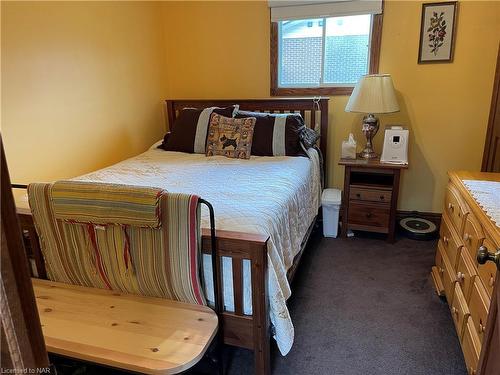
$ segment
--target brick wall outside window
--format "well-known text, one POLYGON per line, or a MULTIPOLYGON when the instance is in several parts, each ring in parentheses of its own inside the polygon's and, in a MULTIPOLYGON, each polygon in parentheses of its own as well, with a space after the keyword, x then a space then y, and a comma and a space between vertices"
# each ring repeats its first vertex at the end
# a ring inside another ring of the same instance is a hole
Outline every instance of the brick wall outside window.
MULTIPOLYGON (((363 75, 367 73, 368 65, 368 35, 346 35, 344 36, 327 36, 325 46, 325 69, 324 82, 329 83, 355 83, 363 75)), ((281 40, 282 45, 281 56, 281 70, 280 85, 291 85, 295 84, 317 86, 320 80, 321 58, 321 37, 309 37, 305 38, 285 38, 281 40)))

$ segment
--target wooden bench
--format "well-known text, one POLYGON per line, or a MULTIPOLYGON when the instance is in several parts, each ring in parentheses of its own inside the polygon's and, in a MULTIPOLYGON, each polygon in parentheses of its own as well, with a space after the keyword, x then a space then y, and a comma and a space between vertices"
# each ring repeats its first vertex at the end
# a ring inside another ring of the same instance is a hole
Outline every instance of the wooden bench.
POLYGON ((200 360, 216 335, 218 324, 217 314, 209 307, 156 298, 122 294, 112 291, 78 286, 37 279, 32 279, 33 286, 47 349, 49 352, 126 370, 149 374, 175 374, 190 368, 200 360))

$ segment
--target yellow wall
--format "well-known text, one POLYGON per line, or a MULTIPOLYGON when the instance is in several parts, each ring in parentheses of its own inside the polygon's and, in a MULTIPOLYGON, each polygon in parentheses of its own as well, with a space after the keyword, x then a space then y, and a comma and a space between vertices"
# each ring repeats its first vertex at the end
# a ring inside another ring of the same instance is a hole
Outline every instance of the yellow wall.
MULTIPOLYGON (((454 64, 417 65, 417 60, 421 10, 421 2, 405 1, 386 1, 385 6, 380 71, 392 74, 400 103, 401 113, 381 117, 382 126, 388 123, 400 123, 411 128, 410 169, 403 173, 399 209, 441 212, 442 201, 447 170, 456 169, 478 170, 480 166, 491 95, 496 57, 500 33, 500 2, 460 1, 454 64)), ((164 13, 168 62, 168 95, 172 98, 216 98, 269 97, 269 12, 266 2, 178 2, 164 4, 164 13)), ((362 140, 360 129, 361 116, 343 112, 348 97, 337 96, 330 99, 330 129, 328 143, 328 185, 342 187, 344 169, 336 165, 340 155, 340 143, 353 131, 360 144, 362 140)), ((383 138, 382 131, 374 141, 380 152, 383 138)))
MULTIPOLYGON (((266 0, 250 2, 76 3, 2 3, 2 129, 13 180, 19 182, 75 176, 140 152, 161 136, 163 129, 161 98, 245 98, 269 96, 269 11, 266 0)), ((381 117, 382 126, 388 123, 400 123, 411 128, 410 169, 404 173, 399 208, 408 210, 441 211, 446 171, 452 169, 479 170, 488 115, 500 29, 500 2, 460 1, 454 64, 416 64, 420 24, 421 2, 405 1, 386 1, 385 6, 380 71, 392 74, 402 109, 400 113, 381 117)), ((341 142, 352 130, 361 144, 360 115, 344 113, 347 96, 337 96, 330 99, 330 129, 328 143, 328 186, 342 187, 343 169, 337 165, 341 142)), ((383 135, 379 134, 374 142, 380 151, 383 135)))
POLYGON ((161 29, 160 3, 134 2, 1 2, 2 95, 2 132, 12 181, 20 183, 72 177, 118 161, 143 151, 162 135, 164 128, 161 100, 164 96, 162 72, 164 68, 164 44, 161 29))
POLYGON ((270 87, 269 72, 270 51, 269 46, 270 30, 269 9, 266 2, 210 2, 186 1, 188 2, 165 2, 163 11, 165 37, 168 57, 167 68, 168 96, 174 98, 258 98, 269 96, 270 87))

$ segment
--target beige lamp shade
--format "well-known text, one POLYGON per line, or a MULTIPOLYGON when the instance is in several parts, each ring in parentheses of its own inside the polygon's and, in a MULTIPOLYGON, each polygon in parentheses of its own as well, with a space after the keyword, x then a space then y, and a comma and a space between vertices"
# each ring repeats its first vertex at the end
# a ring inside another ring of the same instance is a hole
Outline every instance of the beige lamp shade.
POLYGON ((356 112, 372 114, 376 114, 398 112, 400 109, 396 97, 393 82, 391 76, 388 74, 377 74, 373 75, 366 75, 362 77, 355 87, 346 106, 345 111, 350 112, 356 112))

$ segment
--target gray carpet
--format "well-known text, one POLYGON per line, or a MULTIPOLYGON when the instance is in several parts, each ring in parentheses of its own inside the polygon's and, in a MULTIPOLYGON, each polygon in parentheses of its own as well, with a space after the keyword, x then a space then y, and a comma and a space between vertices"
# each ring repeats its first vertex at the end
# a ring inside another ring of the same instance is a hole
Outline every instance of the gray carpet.
MULTIPOLYGON (((466 374, 465 365, 459 343, 447 304, 435 295, 429 273, 433 262, 436 243, 399 238, 395 244, 388 244, 382 240, 365 236, 347 239, 326 239, 317 234, 311 240, 293 284, 293 294, 288 304, 295 328, 295 341, 292 349, 286 357, 282 357, 273 343, 272 364, 273 374, 374 374, 407 374, 416 375, 447 374, 466 374)), ((253 358, 251 352, 237 348, 232 354, 228 375, 252 374, 253 369, 253 358)))

